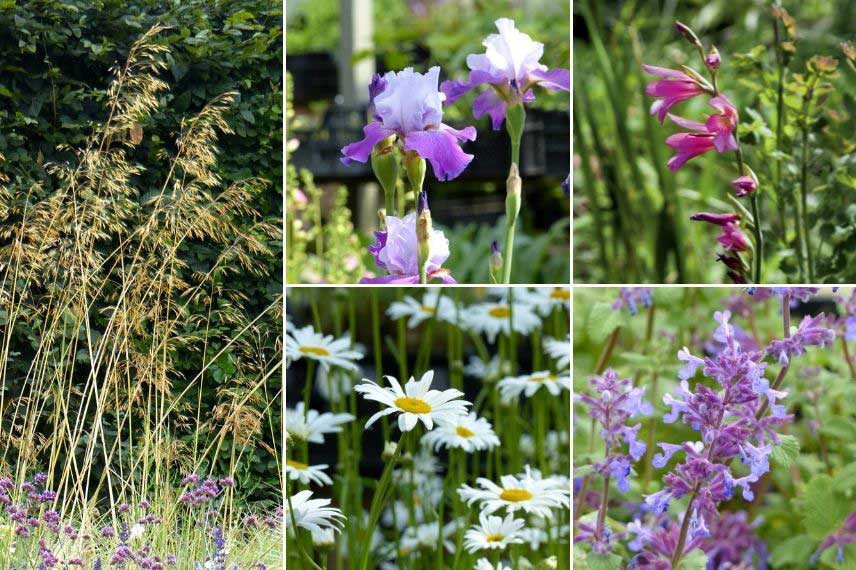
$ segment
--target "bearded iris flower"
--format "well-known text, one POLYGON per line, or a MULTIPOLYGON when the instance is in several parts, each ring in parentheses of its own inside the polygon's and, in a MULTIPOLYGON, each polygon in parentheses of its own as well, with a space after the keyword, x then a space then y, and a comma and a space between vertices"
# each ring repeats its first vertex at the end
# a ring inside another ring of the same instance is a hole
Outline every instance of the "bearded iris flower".
POLYGON ((504 121, 508 106, 521 103, 529 103, 536 99, 531 87, 537 86, 553 91, 570 89, 570 70, 558 68, 551 70, 539 62, 544 50, 543 43, 532 40, 530 36, 516 29, 515 22, 507 17, 495 21, 499 34, 491 34, 483 42, 485 53, 467 55, 467 65, 471 69, 468 81, 445 81, 440 88, 446 96, 446 103, 451 104, 474 88, 487 83, 493 88, 480 93, 473 103, 473 115, 478 119, 486 114, 490 116, 494 130, 499 130, 504 121))
POLYGON ((405 152, 414 153, 430 163, 438 180, 446 181, 458 177, 472 160, 474 155, 464 153, 459 142, 476 140, 476 129, 470 126, 458 131, 442 122, 444 94, 438 90, 440 67, 431 67, 425 75, 414 71, 411 67, 398 72, 388 72, 383 77, 375 76, 369 89, 371 98, 370 109, 373 119, 363 130, 364 138, 343 148, 341 161, 347 165, 355 161, 364 163, 368 161, 375 146, 387 140, 391 147, 397 140, 405 152))

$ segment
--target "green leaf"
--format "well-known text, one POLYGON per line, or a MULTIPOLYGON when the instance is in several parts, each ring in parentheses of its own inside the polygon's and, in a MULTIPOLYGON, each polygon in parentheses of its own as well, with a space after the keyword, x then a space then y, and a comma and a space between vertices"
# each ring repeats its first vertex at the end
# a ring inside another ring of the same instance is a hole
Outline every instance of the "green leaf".
POLYGON ((850 463, 835 475, 835 484, 834 482, 835 489, 847 493, 853 493, 856 489, 856 463, 850 463))
POLYGON ((587 558, 588 568, 590 570, 620 570, 622 566, 623 561, 621 556, 614 554, 610 554, 600 555, 602 554, 589 553, 587 558))
POLYGON ((810 557, 818 541, 807 535, 799 535, 790 538, 780 543, 774 547, 771 553, 771 562, 773 567, 781 567, 790 564, 800 567, 805 567, 808 563, 810 557))
POLYGON ((796 460, 799 455, 800 449, 800 444, 798 439, 792 435, 782 435, 780 438, 780 444, 772 449, 771 457, 774 463, 784 468, 790 467, 796 460))
POLYGON ((679 566, 680 570, 706 570, 708 561, 708 558, 705 552, 699 549, 695 549, 681 561, 679 566))
POLYGON ((821 474, 814 477, 807 485, 803 497, 803 519, 806 530, 811 537, 820 540, 839 528, 850 511, 852 506, 841 493, 835 491, 833 478, 825 474, 821 474))
POLYGON ((589 314, 587 330, 590 339, 595 343, 602 343, 622 322, 620 313, 611 307, 611 304, 604 302, 600 302, 593 305, 589 314))

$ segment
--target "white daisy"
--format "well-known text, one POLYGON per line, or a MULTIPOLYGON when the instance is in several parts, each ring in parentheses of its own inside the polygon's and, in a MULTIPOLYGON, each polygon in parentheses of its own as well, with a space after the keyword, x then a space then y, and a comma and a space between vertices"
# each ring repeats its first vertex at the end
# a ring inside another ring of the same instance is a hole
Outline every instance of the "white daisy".
POLYGON ((543 387, 553 396, 559 396, 562 387, 570 391, 571 387, 571 380, 569 375, 565 374, 556 375, 547 370, 526 375, 514 377, 507 377, 499 381, 497 387, 500 393, 503 402, 508 403, 519 398, 522 393, 531 398, 537 391, 543 387))
POLYGON ((328 368, 332 365, 351 370, 357 370, 357 366, 353 361, 363 359, 363 354, 351 348, 351 339, 347 336, 336 340, 332 335, 324 335, 314 331, 313 327, 311 325, 297 329, 286 335, 286 357, 289 363, 305 357, 319 362, 322 367, 328 368))
POLYGON ((304 484, 314 482, 319 485, 332 485, 332 480, 324 471, 329 465, 323 464, 311 466, 294 460, 288 459, 286 462, 286 475, 291 480, 296 480, 304 484))
POLYGON ((414 527, 408 527, 401 536, 400 543, 399 557, 404 557, 409 555, 418 549, 436 550, 438 542, 442 536, 443 544, 447 551, 454 551, 456 545, 448 538, 455 534, 462 521, 452 521, 443 526, 442 532, 437 521, 417 525, 414 527))
POLYGON ((470 376, 478 378, 487 383, 492 383, 498 380, 502 375, 501 364, 501 360, 498 355, 494 355, 488 363, 484 361, 478 356, 474 355, 470 357, 468 364, 464 368, 464 373, 470 376))
POLYGON ((475 570, 512 570, 511 566, 508 566, 501 562, 500 560, 495 567, 488 559, 479 559, 476 563, 475 570))
POLYGON ((558 369, 568 369, 570 365, 571 353, 571 339, 569 333, 566 339, 562 340, 546 337, 543 342, 544 348, 547 354, 552 358, 556 360, 556 365, 558 369))
POLYGON ((570 309, 571 291, 569 287, 537 287, 532 289, 524 289, 516 288, 513 295, 514 300, 531 306, 537 313, 543 317, 549 316, 555 308, 561 308, 570 309))
POLYGON ((500 486, 487 479, 479 477, 476 481, 481 489, 473 488, 465 484, 458 491, 459 495, 470 505, 476 502, 481 502, 482 513, 488 515, 504 507, 510 513, 520 510, 543 517, 548 517, 551 513, 551 509, 569 506, 570 488, 558 487, 558 481, 551 479, 541 479, 539 473, 536 479, 532 474, 530 468, 526 465, 526 473, 522 476, 505 475, 500 478, 500 486))
POLYGON ((441 391, 429 389, 434 375, 433 371, 428 370, 418 382, 412 376, 403 389, 395 377, 385 376, 390 382, 392 389, 386 389, 367 379, 363 379, 364 383, 356 386, 354 390, 363 394, 365 399, 376 401, 389 407, 373 415, 366 424, 366 428, 382 417, 399 411, 398 422, 399 428, 402 432, 412 430, 420 419, 428 431, 434 428, 434 422, 443 423, 461 415, 466 415, 470 402, 458 399, 464 394, 455 388, 441 391))
POLYGON ((408 328, 415 328, 424 321, 433 318, 446 322, 455 322, 457 310, 454 302, 447 296, 443 295, 436 289, 432 289, 424 294, 421 302, 409 296, 404 297, 402 301, 393 302, 388 308, 386 313, 391 319, 396 320, 406 317, 410 317, 407 324, 408 328))
POLYGON ((325 369, 324 367, 318 367, 315 377, 315 386, 317 391, 326 401, 338 403, 344 400, 351 391, 354 385, 354 372, 340 368, 325 369))
MULTIPOLYGON (((524 543, 528 544, 533 551, 537 552, 542 544, 549 542, 550 538, 546 531, 543 528, 531 527, 524 528, 519 531, 518 536, 523 539, 524 543)), ((542 519, 535 518, 533 520, 537 521, 542 519)))
POLYGON ((411 482, 416 485, 426 485, 433 484, 439 481, 437 475, 443 470, 437 458, 433 455, 429 449, 424 448, 420 448, 419 452, 414 456, 409 453, 404 455, 400 458, 399 463, 392 475, 393 481, 399 484, 405 483, 410 484, 411 482))
POLYGON ((460 416, 448 423, 439 426, 423 436, 421 442, 437 451, 442 447, 451 448, 461 448, 468 453, 477 450, 491 449, 501 443, 495 434, 490 423, 484 418, 477 418, 475 412, 470 412, 469 416, 460 416))
POLYGON ((515 519, 513 514, 509 513, 504 519, 498 516, 488 516, 484 514, 480 514, 480 525, 474 526, 466 532, 464 545, 467 551, 471 553, 481 550, 504 549, 509 545, 523 543, 523 539, 517 534, 526 523, 521 519, 515 519))
POLYGON ((490 343, 495 342, 496 337, 500 332, 507 336, 510 332, 512 321, 515 333, 527 335, 540 326, 541 320, 530 306, 516 302, 510 305, 506 302, 487 302, 469 306, 462 315, 465 326, 468 330, 486 335, 490 343))
POLYGON ((292 527, 292 511, 298 527, 301 527, 313 533, 322 533, 326 528, 339 532, 346 517, 336 508, 328 507, 332 499, 310 499, 312 492, 308 490, 304 490, 291 497, 290 501, 286 501, 284 515, 287 529, 292 527))
POLYGON ((335 534, 333 528, 324 528, 319 531, 311 531, 313 544, 316 548, 329 548, 333 546, 335 542, 335 534))
POLYGON ((331 433, 338 433, 342 431, 341 424, 354 420, 356 416, 346 413, 337 414, 326 412, 321 414, 317 411, 311 409, 304 415, 304 404, 300 401, 294 410, 286 409, 286 429, 289 436, 313 443, 324 443, 324 434, 331 433))

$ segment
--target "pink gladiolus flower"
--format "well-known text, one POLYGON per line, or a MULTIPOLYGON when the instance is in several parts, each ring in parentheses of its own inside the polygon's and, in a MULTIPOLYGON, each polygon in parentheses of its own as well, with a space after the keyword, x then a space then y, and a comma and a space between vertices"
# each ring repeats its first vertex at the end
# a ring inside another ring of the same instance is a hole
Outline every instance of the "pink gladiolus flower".
POLYGON ((721 214, 701 212, 691 216, 690 219, 694 221, 702 221, 720 226, 724 226, 738 222, 741 217, 737 214, 721 214))
POLYGON ((740 198, 753 193, 756 191, 757 187, 755 180, 750 176, 744 175, 732 181, 731 184, 736 190, 736 195, 740 198))
POLYGON ((719 53, 715 46, 713 46, 705 57, 705 63, 707 67, 715 71, 719 66, 721 62, 721 58, 719 53))
POLYGON ((723 247, 726 251, 748 251, 749 243, 747 239, 740 230, 738 221, 733 223, 729 223, 723 226, 723 234, 716 239, 723 247))
POLYGON ((659 81, 654 81, 646 86, 646 94, 659 99, 652 104, 650 111, 650 115, 657 115, 659 122, 663 123, 671 107, 683 101, 704 93, 704 89, 692 78, 687 74, 677 70, 647 65, 642 65, 643 69, 650 74, 664 79, 659 81))
POLYGON ((710 99, 709 104, 720 113, 712 115, 707 119, 706 124, 708 131, 714 135, 714 144, 718 152, 722 153, 730 150, 735 151, 739 148, 734 133, 736 129, 738 121, 738 114, 736 109, 731 103, 725 95, 719 95, 710 99))
POLYGON ((709 116, 705 124, 700 123, 669 114, 669 118, 675 123, 691 132, 678 133, 667 138, 665 143, 679 152, 666 163, 670 170, 676 171, 692 158, 705 152, 715 149, 720 153, 732 150, 737 150, 738 146, 734 134, 737 124, 737 111, 724 95, 720 95, 709 100, 709 104, 721 113, 709 116))

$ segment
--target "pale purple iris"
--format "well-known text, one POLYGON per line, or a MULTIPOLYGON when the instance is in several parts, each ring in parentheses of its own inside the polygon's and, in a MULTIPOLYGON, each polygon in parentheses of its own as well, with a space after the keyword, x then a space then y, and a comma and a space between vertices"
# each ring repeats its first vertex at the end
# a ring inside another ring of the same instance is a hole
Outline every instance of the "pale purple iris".
POLYGON ((493 88, 480 93, 473 103, 473 114, 478 119, 486 114, 491 117, 494 130, 498 130, 504 123, 507 105, 521 102, 526 103, 534 101, 535 97, 531 88, 537 85, 549 90, 570 90, 570 70, 558 68, 551 70, 538 62, 543 55, 544 45, 531 39, 528 35, 516 29, 514 20, 502 18, 495 22, 500 34, 490 34, 484 41, 485 54, 468 54, 467 65, 471 69, 468 81, 445 81, 440 88, 446 95, 446 104, 452 103, 472 89, 483 84, 490 84, 493 88))
POLYGON ((341 161, 347 165, 354 161, 367 163, 375 144, 394 136, 399 139, 405 151, 413 151, 430 163, 438 180, 450 180, 456 178, 473 159, 473 155, 464 153, 458 141, 475 140, 477 131, 471 125, 459 131, 442 122, 444 94, 438 90, 440 67, 433 67, 424 74, 414 72, 411 67, 398 72, 388 72, 383 77, 375 76, 369 88, 371 98, 370 111, 374 119, 363 130, 364 138, 343 148, 341 161))
MULTIPOLYGON (((419 284, 419 271, 418 248, 416 229, 417 213, 413 212, 402 218, 386 216, 387 231, 375 231, 376 243, 368 248, 379 268, 387 271, 390 275, 374 278, 363 278, 359 283, 370 284, 419 284)), ((442 265, 449 256, 449 243, 442 231, 432 229, 429 242, 430 252, 427 271, 428 279, 439 278, 445 283, 452 284, 457 283, 442 265)))

